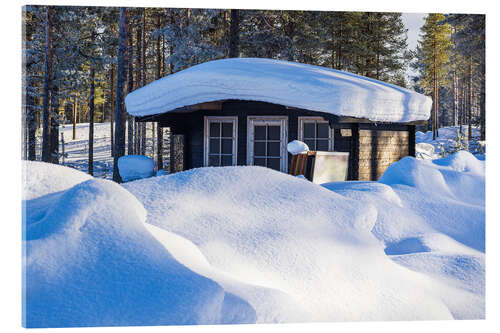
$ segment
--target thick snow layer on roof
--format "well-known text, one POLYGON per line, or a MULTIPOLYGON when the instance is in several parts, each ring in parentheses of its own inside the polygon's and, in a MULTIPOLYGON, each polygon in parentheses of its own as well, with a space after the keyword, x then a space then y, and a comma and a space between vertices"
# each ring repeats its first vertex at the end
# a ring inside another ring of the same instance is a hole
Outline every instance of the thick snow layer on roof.
POLYGON ((145 116, 164 113, 182 107, 207 102, 230 99, 268 102, 293 107, 351 117, 364 118, 374 121, 391 122, 405 122, 429 119, 432 102, 430 98, 418 93, 397 86, 354 74, 329 68, 284 61, 260 58, 233 58, 207 62, 167 76, 130 93, 125 99, 127 110, 132 116, 145 116))

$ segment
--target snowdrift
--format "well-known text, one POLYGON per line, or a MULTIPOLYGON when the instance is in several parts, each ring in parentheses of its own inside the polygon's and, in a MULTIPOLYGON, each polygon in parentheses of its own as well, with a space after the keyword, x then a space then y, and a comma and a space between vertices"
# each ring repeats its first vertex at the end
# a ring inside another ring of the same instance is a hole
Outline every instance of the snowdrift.
POLYGON ((48 164, 43 162, 31 161, 23 161, 23 180, 22 199, 27 200, 48 194, 65 190, 81 182, 91 179, 92 177, 89 175, 80 171, 70 168, 53 164, 48 164))
POLYGON ((397 122, 405 122, 429 119, 432 100, 428 97, 410 90, 376 80, 346 72, 323 67, 285 61, 261 58, 233 58, 211 61, 197 65, 155 81, 127 95, 125 99, 127 110, 132 116, 145 116, 167 112, 186 106, 207 102, 232 99, 268 102, 293 107, 345 116, 364 118, 374 121, 397 122))
POLYGON ((327 183, 323 186, 349 198, 371 203, 377 207, 378 215, 372 233, 386 245, 385 252, 397 263, 433 278, 440 287, 440 295, 456 319, 477 319, 484 318, 485 224, 485 188, 484 163, 465 151, 461 151, 445 158, 421 161, 411 157, 407 157, 390 166, 378 182, 327 183))
POLYGON ((258 167, 220 167, 195 169, 175 174, 131 182, 123 185, 141 201, 148 211, 147 223, 154 225, 152 232, 175 257, 169 234, 180 236, 199 260, 193 262, 178 254, 178 259, 189 268, 215 280, 229 292, 246 300, 256 310, 257 322, 432 319, 452 319, 450 311, 437 295, 434 284, 425 276, 406 269, 390 260, 384 252, 384 245, 374 237, 371 231, 377 219, 377 209, 372 205, 346 198, 309 182, 269 169, 258 167))
MULTIPOLYGON (((174 259, 150 233, 145 226, 146 211, 134 196, 112 181, 91 179, 63 191, 57 196, 49 195, 29 200, 30 206, 44 213, 26 218, 24 268, 25 275, 24 286, 25 305, 23 319, 25 327, 108 326, 191 324, 205 324, 255 322, 255 312, 247 302, 226 292, 215 282, 191 271, 174 259)), ((49 176, 61 168, 46 164, 44 168, 49 176)), ((40 176, 36 180, 49 178, 40 176)), ((36 187, 36 182, 29 185, 36 187)), ((50 177, 56 181, 58 177, 50 177)))
POLYGON ((25 172, 36 176, 26 178, 24 228, 24 326, 34 327, 254 323, 325 321, 467 319, 484 319, 484 163, 467 152, 460 152, 444 159, 423 161, 408 157, 390 166, 379 182, 341 182, 318 185, 273 170, 255 166, 204 168, 133 181, 122 185, 92 178, 75 170, 43 163, 24 163, 25 172))

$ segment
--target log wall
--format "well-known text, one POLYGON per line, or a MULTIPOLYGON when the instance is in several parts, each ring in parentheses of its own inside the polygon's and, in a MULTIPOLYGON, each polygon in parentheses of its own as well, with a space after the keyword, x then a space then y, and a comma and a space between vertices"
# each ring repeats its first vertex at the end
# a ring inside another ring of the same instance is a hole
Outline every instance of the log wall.
POLYGON ((409 131, 374 130, 361 129, 359 132, 359 148, 358 163, 359 167, 358 176, 358 180, 378 180, 388 166, 404 157, 409 155, 409 148, 410 138, 409 131))

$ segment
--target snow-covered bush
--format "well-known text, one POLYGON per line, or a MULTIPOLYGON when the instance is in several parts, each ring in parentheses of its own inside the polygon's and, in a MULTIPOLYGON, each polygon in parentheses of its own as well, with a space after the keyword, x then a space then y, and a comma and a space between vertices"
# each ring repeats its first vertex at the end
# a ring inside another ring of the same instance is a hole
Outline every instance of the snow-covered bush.
POLYGON ((125 182, 151 177, 155 174, 155 165, 154 160, 146 156, 140 155, 126 155, 119 158, 118 163, 118 167, 121 178, 125 182))

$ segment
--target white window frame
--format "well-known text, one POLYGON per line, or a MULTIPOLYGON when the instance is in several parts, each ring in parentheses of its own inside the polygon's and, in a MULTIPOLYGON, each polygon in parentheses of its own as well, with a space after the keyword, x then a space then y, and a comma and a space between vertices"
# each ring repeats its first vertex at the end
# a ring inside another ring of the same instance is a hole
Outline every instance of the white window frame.
POLYGON ((288 116, 247 116, 247 165, 253 165, 254 151, 254 124, 269 125, 277 125, 277 124, 281 126, 280 137, 281 142, 280 151, 280 171, 286 173, 288 170, 288 154, 286 146, 288 142, 288 116))
POLYGON ((238 131, 238 117, 234 116, 204 116, 204 165, 205 167, 209 166, 209 146, 210 148, 209 141, 210 136, 209 127, 210 123, 215 122, 219 122, 232 123, 233 125, 232 142, 233 140, 232 153, 232 166, 237 165, 237 161, 238 131))
POLYGON ((329 151, 334 151, 334 128, 331 127, 328 120, 326 120, 322 117, 318 116, 312 117, 314 116, 304 116, 302 117, 298 117, 298 124, 299 122, 298 131, 298 136, 297 136, 299 141, 304 141, 303 132, 304 134, 303 128, 304 130, 304 123, 308 122, 323 123, 327 123, 329 128, 328 150, 329 151))

